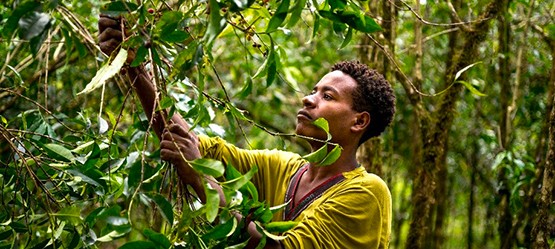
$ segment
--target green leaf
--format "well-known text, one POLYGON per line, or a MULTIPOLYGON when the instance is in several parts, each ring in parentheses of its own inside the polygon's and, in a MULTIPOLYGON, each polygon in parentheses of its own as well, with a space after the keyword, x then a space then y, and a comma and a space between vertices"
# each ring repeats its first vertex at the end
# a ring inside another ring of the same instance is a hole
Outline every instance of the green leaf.
POLYGON ((220 197, 217 191, 211 187, 209 183, 206 183, 204 187, 205 192, 206 196, 206 201, 205 205, 206 209, 206 218, 209 222, 213 222, 217 216, 218 214, 220 199, 220 197))
POLYGON ((146 227, 143 231, 143 233, 149 240, 153 242, 160 247, 157 248, 167 249, 171 247, 171 243, 169 239, 164 235, 147 228, 146 227))
POLYGON ((458 71, 455 75, 454 81, 455 83, 462 74, 463 73, 474 66, 481 63, 480 61, 475 63, 474 63, 467 66, 458 71))
POLYGON ((264 225, 264 228, 269 232, 274 232, 281 233, 287 231, 292 228, 296 226, 299 223, 295 221, 274 221, 276 222, 271 222, 264 225))
POLYGON ((274 82, 277 75, 277 61, 279 60, 279 56, 277 54, 274 49, 273 41, 272 40, 270 48, 270 52, 268 56, 267 72, 266 87, 268 87, 274 82))
POLYGON ((318 118, 312 123, 316 126, 322 129, 326 132, 327 136, 327 140, 328 142, 331 138, 331 134, 329 132, 329 125, 327 121, 323 118, 318 118))
POLYGON ((172 206, 170 202, 163 196, 157 193, 146 193, 147 196, 156 204, 162 215, 168 222, 171 228, 172 224, 173 226, 174 220, 174 215, 172 206))
POLYGON ((345 47, 350 42, 352 38, 352 29, 353 28, 349 27, 346 35, 345 36, 345 37, 340 47, 340 49, 345 47))
POLYGON ((45 144, 44 143, 43 148, 50 157, 68 162, 72 162, 76 159, 75 158, 69 149, 66 148, 58 144, 55 144, 51 143, 49 144, 45 144))
POLYGON ((72 206, 68 206, 59 211, 52 215, 58 217, 60 220, 68 222, 74 226, 76 226, 82 224, 83 220, 80 214, 81 209, 77 206, 73 205, 72 206))
POLYGON ((292 27, 297 23, 301 16, 302 12, 306 5, 306 1, 308 0, 298 0, 293 8, 287 27, 292 27))
POLYGON ((345 8, 347 4, 346 0, 328 0, 328 4, 329 4, 331 8, 330 10, 333 11, 337 10, 341 10, 345 9, 345 8))
POLYGON ((210 0, 210 18, 205 37, 206 45, 207 43, 209 48, 215 39, 221 32, 225 27, 226 23, 226 21, 220 14, 220 8, 218 2, 215 0, 210 0))
POLYGON ((190 37, 188 33, 184 31, 180 30, 176 30, 174 31, 169 33, 165 33, 160 36, 160 39, 167 42, 174 43, 182 42, 183 41, 190 37))
POLYGON ((318 166, 327 166, 332 164, 340 157, 342 149, 342 147, 336 144, 334 148, 325 156, 325 158, 317 163, 318 166))
POLYGON ((50 25, 50 15, 40 12, 34 11, 24 16, 19 20, 20 33, 20 37, 26 40, 29 40, 42 34, 50 25))
POLYGON ((321 161, 326 157, 327 153, 327 144, 325 144, 325 145, 319 148, 318 150, 314 151, 307 155, 303 156, 304 159, 312 163, 317 163, 321 161))
POLYGON ((257 166, 254 166, 245 174, 228 181, 221 183, 222 187, 224 187, 230 189, 234 191, 238 190, 250 181, 254 175, 258 170, 257 166))
POLYGON ((5 39, 10 39, 13 33, 18 27, 18 23, 22 16, 26 14, 30 13, 34 10, 38 9, 41 5, 39 1, 25 1, 24 3, 18 4, 16 8, 7 19, 3 26, 2 33, 5 39))
POLYGON ((276 10, 276 11, 270 20, 267 27, 266 32, 269 33, 273 32, 282 24, 286 17, 287 16, 290 3, 290 0, 282 0, 282 1, 276 10))
POLYGON ((155 244, 153 242, 149 241, 130 241, 118 248, 121 249, 139 249, 137 248, 144 249, 157 249, 155 244))
POLYGON ((128 52, 124 49, 120 49, 117 55, 112 62, 106 64, 99 69, 94 77, 91 81, 82 91, 77 94, 78 95, 85 93, 89 93, 105 84, 107 80, 111 78, 118 73, 126 61, 128 52))
POLYGON ((275 241, 277 241, 285 239, 287 237, 283 236, 275 235, 271 233, 264 228, 259 221, 255 221, 254 223, 256 224, 260 231, 261 229, 263 233, 263 234, 268 237, 275 241))
POLYGON ((127 1, 112 1, 100 7, 101 13, 106 14, 112 16, 117 16, 131 12, 135 11, 138 9, 138 5, 134 3, 127 1))
POLYGON ((243 10, 251 6, 255 1, 256 0, 231 0, 232 5, 231 10, 234 11, 238 11, 243 10))
POLYGON ((224 174, 225 169, 221 161, 210 159, 203 158, 199 158, 189 162, 192 168, 196 171, 200 173, 212 176, 216 178, 220 177, 224 174))
POLYGON ((206 233, 206 234, 202 235, 202 239, 207 241, 210 240, 220 240, 225 238, 231 236, 236 229, 238 224, 237 220, 235 217, 231 217, 231 218, 222 224, 220 224, 216 226, 206 233))
POLYGON ((487 95, 483 93, 476 89, 473 85, 466 81, 456 81, 456 83, 459 83, 463 85, 472 93, 476 95, 482 97, 487 95))
POLYGON ((137 49, 135 57, 131 63, 130 65, 131 67, 135 67, 139 66, 142 62, 146 61, 148 54, 148 50, 146 47, 142 46, 137 49))

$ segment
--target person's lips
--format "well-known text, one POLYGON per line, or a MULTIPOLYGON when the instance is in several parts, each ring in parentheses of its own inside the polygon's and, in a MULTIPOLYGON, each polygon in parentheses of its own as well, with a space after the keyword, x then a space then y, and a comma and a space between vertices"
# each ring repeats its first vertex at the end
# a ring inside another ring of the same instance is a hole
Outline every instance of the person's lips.
POLYGON ((312 120, 312 118, 309 113, 305 110, 300 110, 298 113, 297 118, 302 118, 310 120, 312 120))

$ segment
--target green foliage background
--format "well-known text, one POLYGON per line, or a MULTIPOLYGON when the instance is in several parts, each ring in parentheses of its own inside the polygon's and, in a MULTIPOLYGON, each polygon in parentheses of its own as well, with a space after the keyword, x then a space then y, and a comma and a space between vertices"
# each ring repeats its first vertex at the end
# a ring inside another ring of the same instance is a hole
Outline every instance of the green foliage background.
MULTIPOLYGON (((0 248, 70 248, 83 247, 116 248, 223 247, 244 244, 244 227, 232 218, 231 210, 251 215, 272 236, 291 224, 269 224, 273 209, 255 199, 256 191, 246 181, 249 177, 227 169, 225 179, 240 179, 241 184, 228 187, 226 192, 233 205, 219 209, 214 201, 201 206, 178 181, 175 172, 159 158, 157 137, 149 130, 149 123, 122 76, 118 75, 96 90, 79 95, 102 66, 116 55, 103 55, 96 44, 98 16, 101 12, 125 16, 131 32, 122 47, 137 51, 136 64, 146 62, 161 93, 160 107, 180 112, 202 133, 221 136, 239 146, 249 148, 278 148, 305 154, 309 152, 306 144, 292 134, 301 99, 335 62, 362 58, 365 47, 378 47, 367 42, 368 36, 379 37, 382 33, 370 14, 379 1, 340 1, 239 0, 114 2, 86 1, 23 1, 7 0, 0 5, 0 68, 0 248)), ((513 54, 499 54, 495 28, 490 32, 491 38, 481 45, 479 63, 465 71, 465 92, 457 106, 457 118, 450 130, 447 158, 448 207, 445 248, 461 248, 474 234, 474 245, 486 248, 499 247, 499 237, 496 233, 496 190, 501 184, 496 177, 500 169, 509 170, 512 215, 517 216, 530 212, 530 197, 522 192, 530 190, 537 179, 536 169, 544 158, 548 104, 549 76, 553 55, 546 40, 555 40, 555 26, 544 20, 553 20, 553 2, 515 1, 509 4, 514 24, 513 54), (500 83, 491 75, 498 68, 497 59, 502 56, 515 57, 520 47, 524 71, 520 73, 513 105, 511 147, 501 148, 498 141, 500 83), (469 193, 475 193, 476 206, 473 224, 468 224, 469 193), (517 24, 534 19, 528 30, 517 24)), ((397 114, 393 125, 382 138, 383 177, 388 182, 394 198, 394 221, 391 248, 403 248, 408 231, 414 162, 414 109, 394 75, 387 75, 397 94, 397 114)), ((430 110, 439 102, 442 91, 451 85, 442 81, 449 48, 447 33, 451 26, 426 25, 422 31, 428 38, 422 58, 423 81, 417 87, 423 94, 425 108, 430 110)), ((393 55, 401 72, 410 72, 419 62, 413 51, 415 24, 421 21, 406 7, 412 4, 396 0, 398 11, 396 49, 393 55)), ((435 23, 449 23, 450 12, 448 4, 427 2, 422 15, 435 23)), ((465 3, 458 15, 473 18, 488 2, 475 0, 465 3)), ((528 224, 517 224, 515 245, 527 247, 528 224)), ((226 166, 200 162, 209 168, 226 166)))

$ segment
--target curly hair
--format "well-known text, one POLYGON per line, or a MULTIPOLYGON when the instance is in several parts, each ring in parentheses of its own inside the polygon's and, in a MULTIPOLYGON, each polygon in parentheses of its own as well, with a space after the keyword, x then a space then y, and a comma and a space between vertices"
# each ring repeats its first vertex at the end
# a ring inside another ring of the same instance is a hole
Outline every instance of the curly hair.
POLYGON ((395 111, 395 96, 389 82, 379 73, 375 70, 368 68, 367 65, 363 64, 358 61, 341 61, 332 66, 331 71, 339 70, 350 76, 356 81, 358 86, 353 92, 353 110, 360 112, 366 111, 370 114, 371 120, 367 129, 359 141, 359 145, 373 137, 379 136, 392 121, 395 111))

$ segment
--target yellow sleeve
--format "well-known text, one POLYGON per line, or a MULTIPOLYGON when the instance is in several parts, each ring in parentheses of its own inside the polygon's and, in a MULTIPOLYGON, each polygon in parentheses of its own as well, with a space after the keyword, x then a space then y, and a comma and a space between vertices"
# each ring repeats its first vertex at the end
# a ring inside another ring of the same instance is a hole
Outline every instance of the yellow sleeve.
MULTIPOLYGON (((302 166, 305 162, 300 155, 289 152, 277 150, 248 150, 239 148, 218 137, 209 137, 205 135, 199 135, 200 144, 199 149, 204 158, 210 158, 222 161, 226 165, 230 164, 242 173, 246 173, 252 167, 256 165, 259 170, 251 180, 258 190, 260 200, 266 200, 270 206, 275 206, 284 203, 287 185, 291 176, 298 167, 302 166)), ((278 214, 273 216, 277 218, 278 214)))
POLYGON ((390 233, 391 215, 391 199, 389 191, 384 184, 377 187, 348 186, 339 191, 334 191, 331 195, 328 193, 320 197, 322 203, 314 203, 302 213, 302 217, 298 217, 300 224, 284 234, 286 238, 281 242, 284 248, 304 249, 309 248, 362 248, 379 249, 388 247, 390 233))

